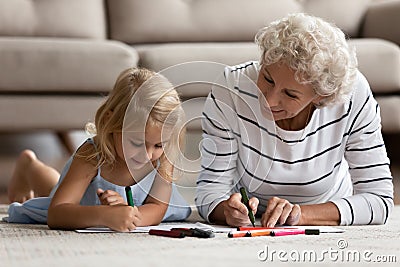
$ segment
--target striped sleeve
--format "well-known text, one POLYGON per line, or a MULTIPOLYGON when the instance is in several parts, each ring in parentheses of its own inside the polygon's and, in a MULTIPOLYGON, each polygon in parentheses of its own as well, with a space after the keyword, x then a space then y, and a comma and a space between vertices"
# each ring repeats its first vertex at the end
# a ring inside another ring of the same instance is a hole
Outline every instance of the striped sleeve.
POLYGON ((209 216, 213 209, 222 201, 228 199, 232 192, 233 187, 238 175, 236 165, 237 160, 238 148, 234 130, 237 119, 235 115, 234 106, 231 91, 226 87, 214 86, 207 98, 203 111, 202 125, 203 129, 202 155, 202 170, 197 180, 196 193, 195 201, 200 214, 204 219, 209 220, 209 216))
POLYGON ((364 77, 360 77, 353 100, 359 104, 354 106, 348 134, 348 140, 346 145, 345 158, 349 165, 349 170, 353 185, 353 195, 348 197, 333 201, 337 206, 341 215, 341 225, 385 224, 393 207, 393 188, 392 177, 389 166, 390 164, 386 151, 381 132, 381 123, 379 107, 372 94, 368 84, 364 77))

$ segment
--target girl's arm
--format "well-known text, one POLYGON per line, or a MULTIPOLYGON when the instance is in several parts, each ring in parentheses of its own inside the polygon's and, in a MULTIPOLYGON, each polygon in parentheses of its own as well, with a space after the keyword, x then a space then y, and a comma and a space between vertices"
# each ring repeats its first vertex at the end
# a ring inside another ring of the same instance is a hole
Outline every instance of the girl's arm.
MULTIPOLYGON (((50 228, 57 229, 73 229, 90 227, 95 226, 106 226, 118 231, 126 231, 134 229, 136 224, 140 219, 140 215, 136 207, 124 206, 80 206, 81 199, 92 179, 96 175, 97 171, 94 165, 82 158, 75 156, 68 172, 61 183, 52 199, 48 212, 48 224, 50 228)), ((85 144, 81 149, 87 149, 85 144)))
MULTIPOLYGON (((160 224, 168 208, 170 197, 171 199, 172 187, 172 183, 164 178, 157 172, 153 184, 147 197, 143 205, 138 207, 141 215, 141 220, 137 226, 151 225, 155 225, 160 224)), ((170 173, 174 172, 173 171, 173 167, 169 166, 170 173)))

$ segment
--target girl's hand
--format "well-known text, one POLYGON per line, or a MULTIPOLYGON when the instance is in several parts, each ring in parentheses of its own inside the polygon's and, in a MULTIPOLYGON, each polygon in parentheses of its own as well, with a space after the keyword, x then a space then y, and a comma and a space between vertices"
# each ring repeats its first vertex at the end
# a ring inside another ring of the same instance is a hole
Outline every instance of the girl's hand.
MULTIPOLYGON (((247 225, 251 223, 248 214, 248 210, 245 204, 244 205, 241 201, 242 198, 239 192, 231 195, 229 199, 225 201, 224 206, 224 214, 226 221, 228 225, 237 227, 247 225)), ((257 198, 254 197, 249 200, 249 204, 254 214, 256 213, 259 202, 257 198)))
POLYGON ((119 205, 121 206, 114 206, 110 207, 104 215, 103 220, 103 224, 113 230, 121 232, 127 232, 136 229, 136 225, 139 225, 141 220, 142 220, 142 216, 140 212, 137 207, 133 207, 125 205, 125 206, 119 205))
POLYGON ((301 209, 299 205, 291 203, 285 199, 283 199, 276 197, 272 197, 274 198, 269 199, 265 213, 262 215, 261 222, 262 226, 267 227, 273 227, 277 224, 284 225, 282 224, 291 225, 296 225, 299 223, 301 215, 301 209))
POLYGON ((105 191, 99 188, 98 190, 97 188, 97 194, 102 205, 108 205, 112 206, 117 205, 127 205, 126 201, 124 199, 120 194, 116 192, 111 190, 107 190, 105 191))

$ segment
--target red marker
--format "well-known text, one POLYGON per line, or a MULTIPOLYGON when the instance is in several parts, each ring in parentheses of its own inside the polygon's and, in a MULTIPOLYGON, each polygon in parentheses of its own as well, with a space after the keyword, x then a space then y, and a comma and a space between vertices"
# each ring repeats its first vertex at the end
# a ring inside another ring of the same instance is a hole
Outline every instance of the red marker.
POLYGON ((184 238, 185 236, 185 234, 181 231, 173 231, 163 230, 151 229, 149 232, 150 235, 165 236, 165 237, 180 238, 184 238))

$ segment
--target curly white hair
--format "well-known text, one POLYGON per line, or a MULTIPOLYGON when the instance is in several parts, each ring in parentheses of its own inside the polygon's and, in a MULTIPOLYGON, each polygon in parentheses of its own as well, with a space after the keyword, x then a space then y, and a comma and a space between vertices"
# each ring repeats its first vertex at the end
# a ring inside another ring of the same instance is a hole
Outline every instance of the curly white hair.
POLYGON ((318 106, 321 107, 347 100, 352 91, 353 86, 357 71, 357 60, 354 48, 349 47, 345 35, 338 27, 319 18, 301 13, 291 14, 284 18, 273 22, 269 25, 259 30, 256 35, 255 40, 261 50, 261 64, 270 65, 278 62, 282 62, 295 71, 295 79, 302 84, 311 84, 317 95, 325 96, 318 106))

